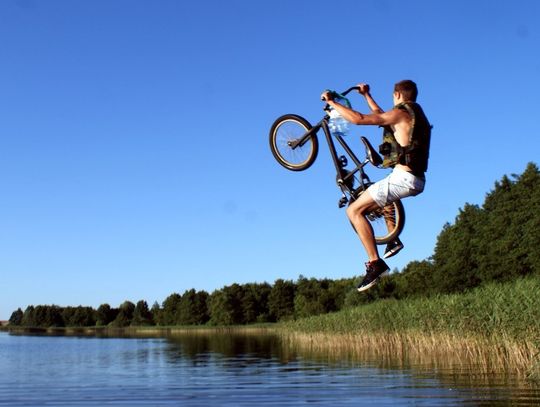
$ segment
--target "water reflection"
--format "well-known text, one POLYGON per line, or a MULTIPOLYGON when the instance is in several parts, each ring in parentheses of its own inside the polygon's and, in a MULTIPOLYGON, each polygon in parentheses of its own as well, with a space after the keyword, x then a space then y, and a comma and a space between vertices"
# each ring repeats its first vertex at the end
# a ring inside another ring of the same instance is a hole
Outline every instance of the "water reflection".
MULTIPOLYGON (((454 402, 459 398, 459 403, 479 405, 533 404, 540 403, 540 389, 536 383, 529 381, 525 378, 510 374, 503 369, 493 369, 490 373, 486 373, 476 365, 474 359, 460 360, 435 358, 425 354, 420 359, 404 354, 394 357, 390 354, 382 355, 378 352, 351 353, 324 351, 318 346, 316 352, 308 348, 286 346, 276 335, 210 335, 197 335, 182 335, 169 337, 167 357, 180 359, 189 357, 194 364, 209 364, 227 369, 247 369, 251 366, 256 366, 268 375, 270 371, 265 369, 278 365, 277 372, 294 378, 297 373, 304 379, 331 372, 343 381, 343 374, 353 376, 358 375, 360 370, 365 384, 365 373, 370 372, 370 376, 392 382, 384 386, 386 390, 408 389, 413 394, 423 393, 428 399, 440 397, 441 390, 447 392, 446 396, 451 395, 454 402)), ((259 370, 251 373, 258 374, 259 370)))
POLYGON ((264 359, 271 359, 277 355, 282 355, 282 349, 281 342, 276 335, 253 335, 229 333, 225 334, 199 334, 193 335, 187 334, 173 335, 168 337, 169 348, 178 352, 178 357, 182 357, 197 358, 200 354, 216 353, 226 357, 235 357, 239 355, 248 355, 255 358, 264 359))
POLYGON ((443 363, 439 361, 416 360, 402 356, 393 359, 388 355, 383 358, 373 352, 362 355, 320 351, 314 352, 308 348, 294 347, 272 334, 240 334, 217 332, 170 334, 165 337, 122 338, 19 336, 0 334, 0 406, 35 405, 102 405, 106 404, 139 405, 295 405, 310 403, 321 405, 480 405, 532 405, 540 402, 540 395, 535 385, 520 378, 496 372, 489 374, 477 374, 474 365, 443 363))

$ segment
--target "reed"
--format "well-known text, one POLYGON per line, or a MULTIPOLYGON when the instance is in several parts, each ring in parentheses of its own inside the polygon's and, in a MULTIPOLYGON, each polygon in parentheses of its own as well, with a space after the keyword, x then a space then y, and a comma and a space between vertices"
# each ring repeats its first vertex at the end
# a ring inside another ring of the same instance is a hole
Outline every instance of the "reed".
POLYGON ((337 313, 288 322, 282 325, 281 336, 291 345, 309 352, 325 352, 346 357, 371 352, 374 357, 380 358, 450 360, 454 364, 475 364, 481 371, 488 372, 499 369, 528 375, 538 370, 538 354, 540 350, 540 299, 540 277, 530 277, 503 284, 491 284, 466 293, 404 300, 382 300, 363 306, 347 309, 337 313))

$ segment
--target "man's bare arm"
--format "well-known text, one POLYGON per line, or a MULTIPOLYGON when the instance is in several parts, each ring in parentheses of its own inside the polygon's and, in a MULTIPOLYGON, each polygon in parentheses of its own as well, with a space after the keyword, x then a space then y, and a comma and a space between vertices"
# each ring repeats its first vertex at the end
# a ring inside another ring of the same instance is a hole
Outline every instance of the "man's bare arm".
POLYGON ((332 100, 327 100, 328 104, 339 112, 341 116, 351 123, 359 125, 374 125, 381 126, 394 125, 407 118, 402 115, 406 115, 406 113, 400 110, 392 110, 388 112, 365 114, 363 114, 340 104, 332 100))
POLYGON ((384 112, 374 100, 370 94, 368 93, 367 93, 363 96, 365 96, 368 106, 372 112, 373 113, 384 113, 384 112))
POLYGON ((368 84, 360 83, 362 84, 357 85, 359 90, 359 93, 363 95, 364 96, 369 107, 372 113, 383 113, 384 111, 375 101, 371 95, 370 92, 370 88, 368 84))

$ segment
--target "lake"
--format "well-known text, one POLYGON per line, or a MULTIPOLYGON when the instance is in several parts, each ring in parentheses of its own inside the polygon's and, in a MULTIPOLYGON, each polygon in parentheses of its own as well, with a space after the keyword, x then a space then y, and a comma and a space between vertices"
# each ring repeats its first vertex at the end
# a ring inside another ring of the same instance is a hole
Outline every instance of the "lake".
POLYGON ((426 364, 380 362, 375 358, 362 360, 307 354, 285 348, 278 337, 268 334, 197 334, 162 337, 128 338, 69 336, 17 335, 0 332, 0 406, 95 406, 112 405, 135 406, 297 406, 313 405, 324 406, 358 406, 363 405, 400 406, 404 405, 437 406, 470 405, 477 406, 540 404, 540 391, 535 385, 525 380, 495 372, 487 376, 475 374, 474 365, 469 368, 426 364))

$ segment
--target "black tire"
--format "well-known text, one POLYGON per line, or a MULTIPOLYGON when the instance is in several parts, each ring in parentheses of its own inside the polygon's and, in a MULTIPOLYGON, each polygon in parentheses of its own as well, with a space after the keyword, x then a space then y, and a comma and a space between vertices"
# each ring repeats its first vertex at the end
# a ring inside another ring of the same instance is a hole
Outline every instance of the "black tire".
POLYGON ((401 233, 405 225, 405 211, 402 202, 399 200, 385 206, 384 208, 379 208, 367 214, 367 218, 373 229, 376 245, 382 245, 387 244, 395 240, 401 233))
POLYGON ((275 159, 284 167, 289 170, 296 171, 303 171, 310 167, 316 159, 318 152, 318 139, 314 133, 304 144, 293 149, 290 146, 290 141, 297 140, 312 128, 311 124, 305 119, 300 116, 292 114, 288 114, 278 118, 272 125, 269 136, 270 148, 275 159))
POLYGON ((402 202, 399 200, 385 206, 369 213, 367 217, 374 231, 375 240, 378 245, 387 244, 393 241, 399 236, 403 229, 405 224, 405 211, 402 202))

